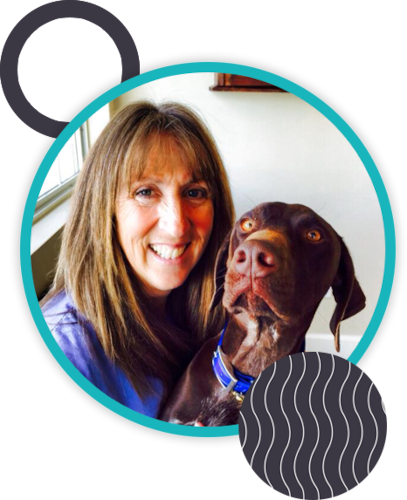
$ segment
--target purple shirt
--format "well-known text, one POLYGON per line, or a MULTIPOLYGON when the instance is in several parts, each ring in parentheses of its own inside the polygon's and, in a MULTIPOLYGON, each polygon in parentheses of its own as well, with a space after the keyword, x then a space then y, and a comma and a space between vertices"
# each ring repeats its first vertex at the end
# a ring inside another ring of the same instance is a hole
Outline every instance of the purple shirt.
POLYGON ((44 317, 53 336, 61 349, 74 366, 93 384, 113 399, 131 409, 148 416, 156 418, 158 413, 163 391, 162 383, 156 378, 150 379, 157 394, 152 394, 141 400, 135 391, 130 381, 121 368, 113 363, 105 354, 93 328, 87 321, 79 321, 79 314, 66 292, 61 292, 47 303, 42 310, 44 317))

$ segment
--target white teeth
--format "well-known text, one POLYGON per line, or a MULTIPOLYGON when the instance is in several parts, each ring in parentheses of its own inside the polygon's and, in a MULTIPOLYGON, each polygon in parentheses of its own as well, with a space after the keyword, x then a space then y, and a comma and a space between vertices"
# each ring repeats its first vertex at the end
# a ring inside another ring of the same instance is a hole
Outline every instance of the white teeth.
POLYGON ((186 249, 186 245, 181 247, 178 247, 174 248, 169 246, 163 245, 150 245, 150 248, 161 257, 165 259, 171 260, 176 258, 182 255, 186 249))

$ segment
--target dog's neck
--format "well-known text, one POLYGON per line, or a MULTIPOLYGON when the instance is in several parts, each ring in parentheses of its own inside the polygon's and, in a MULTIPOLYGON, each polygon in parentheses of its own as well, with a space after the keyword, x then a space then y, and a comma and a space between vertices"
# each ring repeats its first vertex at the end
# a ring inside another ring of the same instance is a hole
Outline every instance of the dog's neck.
POLYGON ((256 377, 271 364, 285 356, 298 352, 311 322, 312 318, 298 322, 289 323, 281 321, 275 321, 267 317, 256 318, 244 312, 230 318, 228 325, 225 331, 222 348, 232 364, 236 368, 241 372, 256 377))

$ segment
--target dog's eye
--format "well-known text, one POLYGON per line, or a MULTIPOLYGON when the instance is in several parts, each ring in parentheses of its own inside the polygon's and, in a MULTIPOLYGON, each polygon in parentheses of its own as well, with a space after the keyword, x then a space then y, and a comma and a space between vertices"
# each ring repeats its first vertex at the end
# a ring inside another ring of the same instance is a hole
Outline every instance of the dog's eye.
POLYGON ((306 236, 307 240, 315 242, 321 240, 322 237, 321 233, 317 230, 311 230, 306 233, 306 236))
POLYGON ((252 230, 254 226, 254 224, 252 220, 250 219, 244 219, 240 222, 240 226, 241 228, 244 232, 248 232, 252 230))

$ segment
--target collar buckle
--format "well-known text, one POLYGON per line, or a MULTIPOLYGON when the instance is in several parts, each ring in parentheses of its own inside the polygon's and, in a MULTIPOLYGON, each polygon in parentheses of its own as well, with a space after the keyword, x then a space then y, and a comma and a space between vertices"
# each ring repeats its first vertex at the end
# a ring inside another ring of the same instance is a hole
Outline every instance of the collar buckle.
POLYGON ((241 403, 243 402, 245 395, 241 393, 234 391, 233 390, 233 394, 238 402, 241 403))

